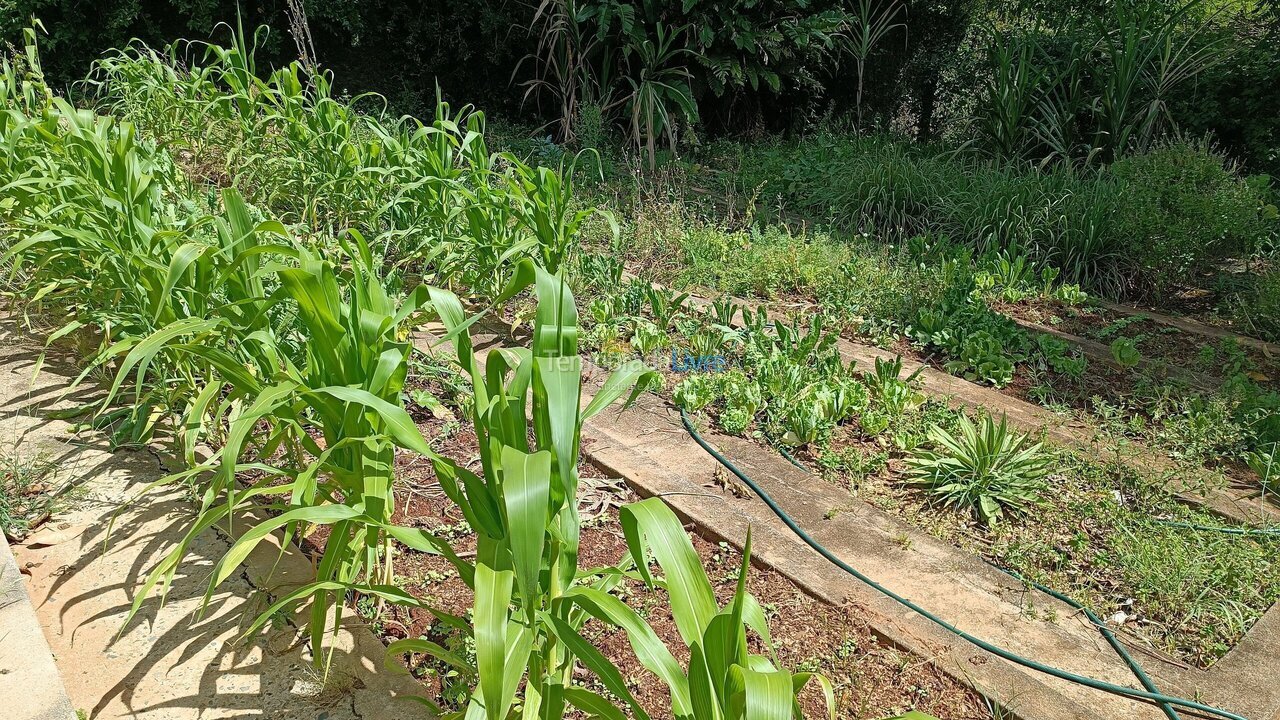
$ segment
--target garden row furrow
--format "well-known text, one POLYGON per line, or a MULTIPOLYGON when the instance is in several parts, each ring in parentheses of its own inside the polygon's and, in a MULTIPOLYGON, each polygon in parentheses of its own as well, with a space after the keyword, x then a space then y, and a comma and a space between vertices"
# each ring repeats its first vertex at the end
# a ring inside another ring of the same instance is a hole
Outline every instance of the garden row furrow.
MULTIPOLYGON (((1115 355, 1109 347, 1099 342, 1040 323, 1012 316, 1007 316, 1019 327, 1029 332, 1047 334, 1064 341, 1080 349, 1091 361, 1100 362, 1115 370, 1124 371, 1131 369, 1116 360, 1115 355)), ((1170 375, 1194 388, 1206 392, 1213 392, 1216 384, 1198 374, 1171 367, 1159 361, 1145 356, 1137 359, 1137 367, 1161 375, 1170 375)))
POLYGON ((1177 317, 1156 311, 1123 304, 1099 298, 1094 301, 1106 309, 1128 317, 1146 317, 1154 322, 1181 330, 1186 332, 1217 339, 1233 341, 1241 346, 1253 348, 1272 357, 1280 357, 1280 345, 1184 317, 1177 317))

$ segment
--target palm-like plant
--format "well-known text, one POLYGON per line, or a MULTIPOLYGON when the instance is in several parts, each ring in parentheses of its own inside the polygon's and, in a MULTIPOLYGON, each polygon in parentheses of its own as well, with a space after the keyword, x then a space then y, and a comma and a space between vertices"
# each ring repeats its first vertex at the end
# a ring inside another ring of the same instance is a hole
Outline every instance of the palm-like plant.
POLYGON ((1162 5, 1117 3, 1115 18, 1098 44, 1108 63, 1108 72, 1104 73, 1096 107, 1099 134, 1093 143, 1113 157, 1132 149, 1144 151, 1150 147, 1167 115, 1166 100, 1174 88, 1192 79, 1201 72, 1228 57, 1225 37, 1196 45, 1214 15, 1190 25, 1190 32, 1184 27, 1192 14, 1203 6, 1203 0, 1191 0, 1168 11, 1162 5))
POLYGON ((862 105, 864 78, 867 61, 878 44, 893 31, 906 29, 905 23, 898 21, 899 17, 905 16, 907 11, 905 4, 895 0, 888 0, 878 7, 873 7, 873 0, 859 0, 854 13, 850 17, 850 27, 844 35, 844 46, 854 58, 857 81, 855 105, 859 130, 863 128, 863 116, 862 105))
POLYGON ((908 476, 944 505, 974 512, 980 520, 990 525, 1011 512, 1023 512, 1035 505, 1044 486, 1043 479, 1050 469, 1052 458, 1039 443, 1029 443, 1027 436, 1010 431, 1003 416, 998 423, 987 415, 977 426, 965 417, 960 417, 958 437, 935 425, 928 434, 936 449, 919 451, 908 459, 908 476))
POLYGON ((690 85, 691 75, 682 59, 693 52, 689 49, 676 44, 689 29, 684 27, 673 30, 657 22, 654 38, 644 38, 629 44, 623 53, 635 66, 635 73, 626 77, 632 89, 628 104, 631 121, 631 138, 637 147, 647 154, 650 170, 656 169, 656 144, 664 134, 673 153, 676 146, 676 127, 679 119, 696 122, 697 112, 690 85))

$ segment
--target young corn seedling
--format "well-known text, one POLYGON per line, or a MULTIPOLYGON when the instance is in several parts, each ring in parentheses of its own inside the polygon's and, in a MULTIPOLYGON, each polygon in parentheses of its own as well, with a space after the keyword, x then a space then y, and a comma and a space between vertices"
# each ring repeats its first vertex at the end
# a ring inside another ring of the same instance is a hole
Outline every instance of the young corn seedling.
MULTIPOLYGON (((581 362, 577 354, 577 319, 572 297, 562 276, 525 266, 523 275, 532 274, 539 302, 531 350, 491 350, 482 366, 474 354, 467 333, 469 324, 458 299, 445 291, 432 290, 432 300, 456 348, 462 370, 472 378, 475 401, 474 424, 481 449, 482 473, 477 475, 447 458, 434 459, 440 482, 478 534, 476 565, 471 576, 476 662, 472 671, 479 680, 465 709, 449 717, 484 720, 519 717, 562 718, 571 707, 596 717, 623 717, 611 699, 572 683, 574 666, 582 665, 638 719, 650 717, 630 692, 620 670, 581 635, 581 627, 590 616, 626 630, 641 662, 669 684, 675 717, 690 720, 726 720, 750 717, 790 719, 797 708, 795 695, 813 676, 778 669, 762 609, 745 591, 749 545, 734 600, 722 610, 716 607, 712 588, 689 539, 673 513, 656 499, 623 508, 623 519, 632 560, 641 579, 668 587, 677 623, 694 659, 688 675, 637 613, 609 592, 628 576, 619 568, 585 571, 578 568, 577 460, 582 423, 625 395, 633 399, 652 373, 632 366, 614 373, 585 407, 581 405, 581 362), (763 639, 771 656, 748 654, 745 634, 749 627, 763 639), (669 576, 681 580, 667 584, 647 571, 651 552, 669 576)), ((458 667, 466 665, 456 654, 423 638, 394 642, 388 653, 421 652, 458 667)), ((830 707, 835 708, 829 682, 820 679, 830 707)))
MULTIPOLYGON (((586 581, 603 590, 617 583, 617 578, 591 577, 578 569, 578 548, 581 526, 578 511, 578 454, 582 423, 624 396, 634 399, 652 373, 636 365, 615 372, 585 407, 581 405, 582 362, 578 353, 577 310, 565 279, 525 261, 506 297, 532 282, 539 298, 531 349, 491 350, 481 363, 473 351, 467 330, 476 318, 467 319, 460 301, 448 291, 431 289, 431 300, 455 347, 462 371, 471 378, 474 398, 473 421, 481 452, 480 475, 444 457, 433 460, 443 488, 477 533, 476 562, 470 581, 475 593, 476 687, 464 715, 469 718, 505 718, 515 702, 517 688, 524 683, 523 711, 541 717, 561 717, 569 705, 588 711, 609 700, 571 684, 575 657, 593 663, 602 659, 578 633, 583 617, 557 601, 570 589, 586 581)), ((616 672, 601 668, 609 689, 634 709, 639 708, 616 672)), ((442 649, 422 639, 394 644, 390 652, 419 651, 442 657, 442 649)))

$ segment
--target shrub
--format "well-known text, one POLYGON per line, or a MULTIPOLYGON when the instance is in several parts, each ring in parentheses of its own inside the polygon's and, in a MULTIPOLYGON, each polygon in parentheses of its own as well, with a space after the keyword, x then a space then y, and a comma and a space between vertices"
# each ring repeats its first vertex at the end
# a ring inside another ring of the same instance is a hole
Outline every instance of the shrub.
POLYGON ((1274 270, 1256 278, 1251 289, 1233 302, 1233 314, 1235 319, 1248 333, 1269 341, 1280 341, 1280 270, 1274 270))
MULTIPOLYGON (((1203 142, 1176 141, 1160 144, 1148 153, 1126 157, 1106 168, 1082 169, 1058 165, 1046 168, 984 160, 905 143, 886 136, 856 137, 825 134, 787 143, 713 147, 714 161, 733 168, 726 191, 741 195, 759 191, 759 215, 766 220, 792 219, 797 214, 881 242, 906 243, 918 235, 949 240, 981 254, 1001 251, 1024 256, 1034 264, 1061 268, 1057 279, 1111 296, 1157 291, 1171 284, 1184 283, 1217 259, 1258 246, 1268 233, 1263 183, 1241 181, 1233 164, 1203 142)), ((829 266, 841 270, 838 257, 829 266)))
POLYGON ((908 476, 937 498, 943 505, 972 511, 985 523, 992 525, 1008 511, 1024 512, 1035 504, 1044 486, 1043 479, 1050 467, 1051 456, 1043 451, 1040 443, 1029 444, 1026 436, 1010 431, 1005 417, 998 424, 989 416, 983 418, 979 427, 963 416, 959 421, 959 437, 937 426, 931 427, 930 438, 938 449, 919 451, 908 459, 908 476))
POLYGON ((1124 158, 1111 165, 1110 173, 1122 183, 1121 206, 1113 232, 1137 287, 1157 292, 1173 284, 1187 283, 1218 260, 1253 247, 1267 232, 1258 210, 1263 202, 1257 191, 1239 177, 1234 166, 1202 142, 1176 141, 1160 146, 1148 153, 1124 158))

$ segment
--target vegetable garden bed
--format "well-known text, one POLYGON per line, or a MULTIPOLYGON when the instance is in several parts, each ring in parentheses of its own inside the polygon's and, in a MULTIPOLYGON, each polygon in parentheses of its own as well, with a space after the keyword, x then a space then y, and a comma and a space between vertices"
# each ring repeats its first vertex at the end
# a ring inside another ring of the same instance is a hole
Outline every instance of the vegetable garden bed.
POLYGON ((889 585, 1003 643, 1113 684, 1098 717, 1126 717, 1131 669, 1096 644, 1095 629, 1062 614, 1070 606, 982 564, 981 557, 1072 594, 1161 661, 1153 675, 1168 691, 1272 713, 1279 701, 1266 692, 1241 700, 1231 658, 1272 650, 1280 574, 1273 538, 1242 527, 1207 541, 1198 526, 1280 517, 1269 497, 1280 422, 1270 356, 1224 346, 1187 361, 1190 342, 1128 318, 1097 327, 1079 311, 1056 336, 1023 333, 1009 316, 1056 301, 1079 307, 1083 293, 1006 249, 984 255, 921 235, 896 254, 815 237, 796 241, 787 229, 687 236, 673 273, 695 288, 699 275, 798 307, 813 302, 822 311, 785 317, 726 297, 708 302, 622 279, 623 264, 609 251, 579 254, 579 233, 607 213, 574 201, 580 156, 555 170, 487 151, 483 115, 438 104, 432 125, 359 113, 296 63, 265 80, 255 76, 252 42, 239 31, 233 48, 210 47, 206 71, 137 47, 103 59, 93 82, 113 111, 139 124, 76 109, 41 84, 33 29, 23 63, 5 66, 4 166, 21 179, 4 186, 7 277, 24 311, 61 313, 51 341, 93 338, 80 382, 99 372, 110 389, 77 412, 119 444, 142 447, 170 434, 184 466, 150 487, 189 485, 199 508, 189 530, 142 577, 125 624, 184 567, 200 533, 247 513, 253 526, 218 551, 207 598, 268 538, 305 539, 316 575, 256 616, 249 636, 304 603, 313 662, 323 668, 345 611, 356 609, 427 682, 438 709, 496 720, 514 714, 676 715, 739 718, 767 705, 777 718, 833 705, 830 679, 841 685, 839 713, 867 717, 918 707, 953 717, 983 712, 966 682, 1023 717, 1078 717, 1093 691, 1026 672, 1037 667, 970 638, 988 654, 968 654, 957 629, 885 607, 893 592, 814 560, 739 485, 675 421, 674 403, 726 432, 713 440, 731 450, 846 562, 865 562, 889 585), (532 334, 502 353, 475 353, 470 339, 488 313, 532 334), (413 332, 436 319, 457 351, 457 367, 418 362, 413 332), (1118 399, 1182 375, 1200 389, 1149 393, 1129 406, 1118 399), (651 497, 636 501, 609 485, 584 457, 651 497), (605 381, 594 364, 638 355, 665 371, 625 362, 605 381), (750 579, 754 522, 761 521, 760 562, 775 570, 750 579), (863 604, 821 604, 800 590, 835 590, 863 604), (1130 326, 1142 334, 1115 338, 1108 364, 1100 342, 1130 326), (1064 445, 1043 448, 1004 421, 1064 445), (594 321, 581 330, 571 286, 594 321), (1022 398, 1075 411, 1074 423, 1022 398), (690 540, 679 518, 698 520, 702 536, 690 540), (1085 355, 1115 368, 1091 375, 1085 355), (1024 691, 1040 705, 1012 707, 1024 691), (957 406, 978 412, 978 430, 957 406))
MULTIPOLYGON (((836 685, 839 718, 885 718, 917 709, 941 718, 989 718, 989 708, 982 698, 938 670, 931 662, 885 645, 872 631, 860 610, 851 604, 835 605, 813 598, 775 570, 756 569, 749 579, 749 589, 766 608, 781 661, 792 667, 822 672, 836 685)), ((404 455, 399 459, 397 524, 423 528, 454 540, 460 553, 474 551, 474 533, 441 490, 430 467, 404 455)), ((637 499, 628 487, 584 462, 579 469, 584 482, 582 564, 587 567, 612 566, 626 558, 627 550, 617 513, 618 505, 637 499)), ((462 615, 472 604, 471 592, 444 559, 401 548, 397 584, 434 607, 462 615)), ((356 601, 363 618, 386 642, 422 636, 465 653, 465 641, 427 611, 356 601)), ((663 686, 635 661, 623 632, 590 622, 583 633, 617 665, 637 698, 653 717, 663 717, 669 697, 663 686)), ((424 412, 418 415, 419 427, 439 451, 465 465, 479 457, 472 430, 424 412)), ((739 547, 695 537, 695 546, 717 589, 721 603, 731 598, 741 562, 739 547)), ((651 590, 632 580, 618 594, 645 615, 668 647, 679 648, 680 640, 660 590, 651 590)), ((429 656, 411 653, 402 657, 434 697, 459 697, 468 679, 429 656)), ((815 689, 801 698, 806 717, 820 717, 824 703, 815 689)), ((303 548, 315 553, 323 546, 309 541, 303 548)))
MULTIPOLYGON (((782 325, 782 338, 764 342, 768 350, 757 349, 763 326, 752 324, 747 304, 702 303, 689 319, 677 308, 661 309, 661 296, 674 303, 678 296, 656 287, 650 304, 621 299, 617 306, 638 309, 642 319, 621 321, 653 325, 656 304, 659 329, 675 331, 680 354, 704 341, 706 334, 747 326, 735 340, 716 346, 730 358, 728 372, 702 374, 665 371, 665 398, 695 410, 708 405, 718 426, 776 447, 793 422, 767 400, 777 393, 751 389, 777 375, 775 360, 760 360, 779 349, 808 382, 833 382, 831 393, 853 392, 863 398, 856 421, 833 424, 829 434, 793 440, 803 463, 854 494, 944 538, 1047 585, 1065 590, 1158 650, 1204 668, 1223 655, 1280 596, 1280 564, 1273 562, 1276 539, 1210 536, 1157 524, 1160 519, 1200 525, 1221 524, 1222 518, 1195 506, 1200 491, 1185 487, 1180 503, 1165 489, 1170 478, 1151 471, 1143 455, 1120 449, 1109 462, 1085 450, 1048 450, 1056 456, 1043 502, 1031 502, 1029 518, 986 527, 950 510, 913 486, 903 461, 928 442, 931 425, 954 430, 958 416, 941 398, 929 400, 898 366, 877 358, 873 368, 844 369, 843 347, 818 326, 782 325), (730 416, 745 404, 751 407, 746 426, 730 416), (1215 587, 1215 595, 1201 594, 1204 587, 1215 587)), ((629 343, 618 338, 604 349, 625 354, 629 343)), ((993 414, 1001 411, 998 403, 984 408, 993 414)))

